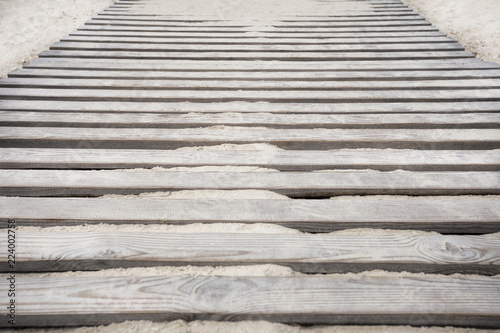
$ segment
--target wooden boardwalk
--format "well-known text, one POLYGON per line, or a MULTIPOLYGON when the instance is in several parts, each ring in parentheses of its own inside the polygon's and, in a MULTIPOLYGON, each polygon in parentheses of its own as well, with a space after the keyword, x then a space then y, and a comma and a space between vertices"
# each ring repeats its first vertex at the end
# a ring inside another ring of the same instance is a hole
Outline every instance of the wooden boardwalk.
MULTIPOLYGON (((366 324, 441 325, 500 328, 500 65, 482 62, 398 0, 313 0, 325 15, 315 16, 299 13, 270 20, 223 19, 203 13, 171 14, 161 0, 119 0, 0 83, 0 212, 5 234, 14 232, 7 226, 68 227, 57 232, 22 227, 16 231, 15 267, 2 260, 0 290, 8 290, 15 274, 16 326, 36 327, 96 325, 131 320, 261 320, 305 324, 366 324), (139 272, 104 276, 89 272, 113 268, 139 268, 162 266, 245 266, 261 264, 283 265, 305 274, 290 276, 164 276, 139 272), (115 225, 187 225, 195 223, 263 223, 297 229, 305 233, 271 233, 134 231, 115 225), (126 197, 151 192, 202 191, 256 190, 276 192, 272 198, 245 197, 239 199, 126 197), (102 224, 109 227, 88 231, 71 227, 102 224), (330 232, 358 228, 375 228, 371 231, 330 232), (65 276, 52 272, 89 271, 65 276)), ((0 248, 7 250, 12 242, 6 236, 0 239, 0 248)), ((5 318, 0 327, 12 327, 5 318)))

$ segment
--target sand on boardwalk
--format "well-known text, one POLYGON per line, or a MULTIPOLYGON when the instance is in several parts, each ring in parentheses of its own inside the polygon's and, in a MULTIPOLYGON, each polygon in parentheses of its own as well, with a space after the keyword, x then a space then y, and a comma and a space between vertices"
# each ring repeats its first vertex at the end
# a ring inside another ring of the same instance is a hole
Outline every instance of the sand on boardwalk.
POLYGON ((125 333, 151 332, 160 333, 174 332, 177 333, 230 333, 234 332, 243 333, 477 333, 481 332, 488 333, 492 333, 499 332, 499 330, 486 330, 465 328, 443 327, 426 327, 392 326, 320 326, 302 327, 262 321, 224 322, 204 321, 200 321, 186 322, 182 320, 162 323, 156 323, 148 321, 129 321, 122 323, 118 323, 107 326, 54 329, 45 329, 9 330, 5 332, 14 333, 40 333, 44 332, 57 333, 112 333, 116 332, 125 333))
MULTIPOLYGON (((93 15, 115 1, 111 0, 1 0, 0 5, 0 71, 1 77, 35 57, 53 43, 81 25, 93 15)), ((500 1, 496 0, 403 0, 441 30, 459 41, 470 51, 477 54, 483 60, 500 62, 500 1)), ((443 332, 494 332, 474 329, 448 328, 413 328, 406 326, 353 326, 301 327, 260 321, 231 323, 227 322, 196 321, 188 323, 180 320, 172 322, 158 323, 143 321, 119 323, 108 326, 53 329, 35 329, 21 330, 15 332, 73 332, 77 333, 138 332, 295 332, 443 332)), ((181 14, 196 12, 234 20, 249 19, 270 20, 288 15, 295 15, 299 9, 303 15, 325 14, 323 8, 317 2, 310 0, 216 0, 212 1, 194 0, 189 2, 174 0, 166 0, 159 10, 168 10, 167 14, 181 14)), ((240 275, 291 276, 300 275, 288 268, 270 265, 243 267, 201 267, 151 268, 146 272, 159 274, 240 275)), ((263 225, 235 225, 231 227, 225 226, 227 232, 267 232, 294 233, 298 231, 277 226, 263 225)), ((170 228, 168 232, 216 232, 223 226, 215 225, 163 226, 155 228, 170 228)), ((145 195, 145 197, 166 196, 180 198, 205 197, 227 198, 228 193, 200 192, 195 193, 188 191, 173 195, 157 194, 145 195)), ((186 149, 195 150, 252 149, 266 151, 280 150, 264 144, 254 145, 245 146, 223 145, 211 148, 192 147, 186 149)), ((265 191, 241 191, 230 193, 244 198, 250 195, 254 198, 268 198, 276 194, 265 191)), ((364 6, 361 2, 354 4, 338 3, 346 14, 360 6, 364 6)), ((99 274, 131 274, 132 270, 103 271, 99 274)), ((344 231, 344 233, 370 233, 375 231, 362 229, 358 230, 344 231)), ((120 228, 125 231, 127 226, 101 226, 102 229, 120 228)), ((99 230, 99 226, 74 228, 84 228, 88 231, 99 230)), ((69 272, 61 274, 71 275, 80 273, 69 272)), ((130 226, 132 232, 136 226, 130 226)))
POLYGON ((406 4, 419 13, 442 31, 462 44, 469 51, 475 54, 484 61, 495 62, 500 63, 500 0, 401 0, 406 4))
POLYGON ((20 67, 43 51, 48 49, 50 45, 67 35, 78 27, 82 25, 94 15, 105 8, 112 4, 115 0, 86 0, 82 1, 74 0, 0 0, 0 77, 4 77, 11 71, 20 67))

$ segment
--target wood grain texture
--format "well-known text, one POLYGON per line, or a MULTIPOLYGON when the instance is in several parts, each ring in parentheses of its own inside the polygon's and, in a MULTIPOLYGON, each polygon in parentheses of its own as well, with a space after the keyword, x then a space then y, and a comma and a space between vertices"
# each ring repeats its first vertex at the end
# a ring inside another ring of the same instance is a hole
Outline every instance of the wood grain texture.
POLYGON ((76 30, 70 33, 69 36, 118 36, 141 37, 183 38, 184 40, 192 38, 220 38, 255 39, 255 37, 284 40, 304 39, 327 38, 382 38, 415 37, 434 37, 438 36, 445 37, 447 36, 438 30, 410 31, 373 31, 369 30, 359 31, 340 31, 318 32, 264 32, 262 31, 249 33, 249 32, 201 32, 164 31, 143 31, 131 30, 127 31, 113 30, 90 30, 80 27, 81 30, 76 30))
POLYGON ((458 70, 471 69, 499 69, 500 65, 496 63, 487 63, 474 58, 438 60, 419 60, 418 62, 409 60, 388 61, 380 60, 362 61, 358 60, 328 61, 303 62, 295 61, 247 61, 237 60, 225 61, 221 59, 217 60, 176 60, 162 61, 150 59, 143 59, 139 62, 133 59, 83 59, 41 57, 34 59, 24 66, 24 68, 70 68, 133 70, 153 70, 158 71, 179 70, 218 71, 239 70, 252 71, 256 70, 277 71, 289 70, 287 71, 332 70, 340 71, 353 70, 444 70, 454 69, 458 70))
MULTIPOLYGON (((248 28, 253 25, 254 27, 256 22, 246 22, 245 19, 236 21, 227 20, 196 22, 172 22, 161 20, 133 20, 125 18, 119 20, 103 17, 89 20, 84 24, 87 26, 95 25, 118 26, 134 26, 169 27, 187 27, 204 28, 225 28, 229 30, 235 30, 248 28)), ((323 22, 316 21, 312 22, 305 21, 291 22, 275 21, 271 26, 263 27, 265 29, 274 28, 278 29, 310 27, 317 28, 323 28, 350 27, 355 28, 368 26, 371 27, 391 27, 402 26, 406 27, 425 26, 431 25, 422 18, 401 20, 397 17, 384 17, 384 19, 372 20, 356 20, 353 22, 342 20, 323 22)))
MULTIPOLYGON (((438 31, 436 28, 427 23, 413 26, 408 26, 403 22, 399 24, 380 26, 373 25, 361 26, 357 26, 357 24, 339 24, 335 27, 325 27, 321 28, 315 27, 296 28, 292 27, 289 28, 285 27, 265 27, 259 31, 277 34, 282 33, 301 33, 307 33, 313 37, 315 33, 336 32, 347 32, 351 33, 368 31, 373 32, 410 32, 433 31, 438 31)), ((196 33, 201 32, 251 32, 251 30, 247 30, 243 28, 213 27, 181 27, 169 26, 127 25, 113 24, 115 25, 108 25, 98 20, 95 24, 82 26, 77 29, 81 31, 93 31, 97 30, 102 31, 142 31, 147 32, 158 31, 160 32, 181 31, 185 33, 194 32, 196 33)))
POLYGON ((285 53, 277 51, 271 52, 227 51, 186 52, 178 51, 149 52, 145 51, 121 51, 65 50, 49 50, 41 52, 39 57, 88 58, 132 59, 173 60, 245 60, 308 61, 340 61, 359 60, 363 61, 370 60, 383 60, 387 61, 400 60, 437 59, 459 59, 474 58, 473 54, 467 51, 447 51, 432 51, 394 52, 390 51, 384 52, 339 52, 321 53, 315 52, 285 53))
POLYGON ((449 197, 371 197, 340 197, 334 200, 261 200, 257 199, 245 200, 202 199, 184 200, 162 199, 72 198, 38 198, 0 197, 0 217, 5 220, 15 218, 19 225, 33 225, 45 227, 57 225, 71 225, 105 223, 119 224, 136 223, 140 224, 161 223, 177 224, 234 222, 239 223, 272 223, 309 232, 324 232, 356 228, 376 228, 422 230, 456 234, 480 234, 500 231, 500 200, 495 196, 449 197))
POLYGON ((22 68, 9 73, 9 78, 30 78, 105 79, 148 80, 236 80, 256 81, 258 80, 303 81, 315 82, 332 81, 362 82, 385 81, 391 82, 395 81, 399 82, 404 81, 434 80, 438 79, 447 80, 496 79, 500 78, 500 70, 490 69, 465 69, 453 71, 442 70, 420 71, 405 70, 401 71, 396 70, 392 71, 327 71, 283 71, 279 72, 265 71, 215 71, 151 71, 137 70, 132 72, 116 70, 108 70, 104 71, 75 69, 60 69, 22 68))
POLYGON ((99 34, 89 36, 85 35, 80 31, 76 31, 69 36, 61 39, 61 42, 81 42, 118 43, 154 44, 167 45, 175 44, 188 45, 259 45, 263 46, 268 45, 294 45, 298 46, 321 45, 363 45, 367 44, 374 45, 406 45, 410 44, 447 43, 455 43, 454 40, 444 35, 407 37, 399 37, 395 36, 389 37, 353 37, 349 38, 343 37, 331 38, 296 38, 292 40, 277 38, 265 38, 252 39, 224 37, 215 38, 208 36, 204 37, 180 38, 171 37, 137 36, 130 36, 118 34, 114 36, 99 35, 99 34))
POLYGON ((234 127, 213 127, 192 129, 122 128, 68 128, 46 127, 0 127, 0 147, 83 148, 104 149, 108 148, 151 149, 174 149, 182 147, 212 145, 231 143, 237 144, 268 143, 287 149, 304 149, 309 150, 351 148, 445 149, 496 149, 500 143, 500 131, 496 129, 314 129, 278 129, 234 127))
MULTIPOLYGON (((117 321, 145 319, 164 320, 182 319, 239 320, 267 320, 298 323, 333 324, 397 324, 430 325, 472 325, 482 327, 499 327, 500 280, 496 278, 486 278, 470 276, 456 276, 450 277, 411 275, 400 277, 364 274, 356 275, 344 275, 304 277, 240 277, 192 276, 166 277, 159 276, 103 277, 40 277, 18 276, 17 287, 24 292, 17 298, 23 306, 17 312, 18 326, 54 326, 107 324, 117 321)), ((8 281, 2 278, 1 287, 7 288, 8 281)), ((0 325, 7 325, 5 320, 0 325)))
POLYGON ((297 198, 308 197, 317 198, 341 195, 467 195, 476 194, 489 195, 500 194, 500 172, 387 172, 365 171, 337 171, 319 173, 301 172, 205 172, 137 170, 113 171, 40 170, 0 170, 0 195, 9 196, 97 196, 107 194, 140 194, 146 192, 162 192, 186 190, 267 190, 297 198))
POLYGON ((387 171, 399 169, 418 171, 498 171, 500 167, 500 150, 467 150, 463 151, 453 150, 384 150, 368 149, 321 151, 276 151, 242 150, 206 151, 201 150, 189 151, 178 150, 74 149, 0 148, 0 168, 8 168, 29 169, 33 168, 54 169, 104 169, 168 167, 233 166, 254 166, 270 168, 285 171, 305 171, 331 169, 369 169, 387 171), (136 157, 131 160, 130 156, 136 157))
POLYGON ((32 100, 0 100, 0 110, 14 111, 18 110, 25 111, 46 111, 55 112, 80 111, 97 113, 106 112, 121 114, 125 112, 166 114, 171 113, 188 113, 192 112, 211 113, 230 112, 253 113, 257 112, 276 113, 334 114, 359 113, 363 114, 370 113, 441 113, 445 114, 458 113, 476 113, 483 112, 494 113, 500 110, 500 102, 477 101, 457 103, 452 101, 430 102, 396 102, 386 103, 382 102, 364 103, 347 102, 343 103, 319 103, 315 101, 308 103, 271 103, 249 102, 218 102, 206 103, 184 102, 127 102, 105 101, 101 102, 79 101, 68 101, 60 100, 54 101, 32 100))
POLYGON ((147 52, 234 52, 287 52, 291 53, 298 52, 317 52, 320 54, 327 54, 331 52, 399 52, 422 51, 463 51, 464 47, 456 43, 421 43, 393 44, 369 44, 355 45, 351 44, 323 45, 314 44, 312 45, 247 45, 234 43, 228 44, 209 45, 199 44, 156 44, 152 45, 137 43, 108 43, 102 42, 98 43, 94 42, 73 42, 66 41, 53 43, 50 50, 83 50, 116 51, 147 52))
POLYGON ((9 78, 0 80, 0 87, 13 88, 45 88, 62 89, 66 88, 75 89, 107 89, 111 90, 122 89, 130 90, 134 89, 149 90, 184 90, 188 89, 211 90, 271 90, 280 91, 293 90, 324 91, 340 91, 363 90, 375 91, 380 90, 400 90, 441 89, 445 90, 460 89, 500 89, 500 79, 473 79, 451 80, 433 80, 405 81, 401 80, 393 81, 320 81, 305 81, 259 80, 206 80, 150 80, 146 79, 140 80, 114 79, 73 79, 69 78, 59 79, 31 78, 9 78))
MULTIPOLYGON (((203 266, 273 264, 289 266, 295 270, 308 273, 343 273, 379 269, 385 270, 450 274, 455 272, 493 275, 500 274, 500 237, 496 235, 470 236, 416 235, 381 234, 377 235, 291 234, 194 233, 160 233, 146 231, 140 232, 51 232, 17 231, 16 272, 40 271, 67 271, 96 270, 123 267, 135 267, 193 265, 203 266)), ((1 238, 0 245, 7 249, 7 238, 1 238)), ((0 268, 4 272, 10 272, 5 261, 0 268)))
POLYGON ((420 113, 386 114, 338 114, 334 115, 318 114, 291 114, 251 113, 187 113, 183 114, 125 113, 53 112, 0 111, 0 125, 6 126, 95 127, 124 127, 137 128, 144 127, 167 128, 192 128, 218 125, 284 128, 432 128, 500 128, 500 113, 437 114, 420 113))
POLYGON ((0 99, 19 99, 87 101, 158 102, 236 102, 240 101, 244 102, 319 103, 346 103, 355 101, 359 103, 394 102, 440 102, 500 101, 500 88, 482 89, 467 88, 451 90, 414 90, 410 89, 404 90, 395 90, 333 91, 285 90, 286 91, 257 90, 231 91, 219 90, 215 92, 197 89, 171 90, 160 91, 152 90, 108 90, 92 89, 78 90, 74 89, 10 88, 0 87, 0 99))

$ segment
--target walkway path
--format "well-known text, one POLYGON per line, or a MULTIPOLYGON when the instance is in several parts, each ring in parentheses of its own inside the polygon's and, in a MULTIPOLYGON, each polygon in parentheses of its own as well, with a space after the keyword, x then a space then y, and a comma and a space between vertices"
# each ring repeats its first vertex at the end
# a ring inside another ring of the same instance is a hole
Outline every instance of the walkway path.
MULTIPOLYGON (((304 5, 259 19, 245 1, 240 17, 222 17, 222 8, 205 8, 194 0, 187 0, 174 9, 160 0, 120 0, 0 83, 0 212, 4 228, 17 226, 14 268, 3 259, 2 272, 15 275, 16 326, 73 326, 103 324, 128 320, 210 319, 227 320, 259 319, 302 324, 395 324, 500 327, 500 131, 500 65, 480 61, 397 0, 302 0, 304 5), (120 267, 257 265, 278 264, 305 273, 288 276, 169 276, 138 270, 110 273, 47 274, 52 272, 101 270, 120 267), (112 228, 121 224, 188 224, 227 223, 227 230, 172 233, 168 229, 112 228), (229 223, 266 223, 313 233, 284 231, 237 233, 229 223), (190 190, 162 198, 138 194, 190 190), (101 224, 90 231, 72 227, 84 224, 101 224), (375 229, 335 233, 328 232, 356 228, 375 229), (69 226, 54 232, 46 227, 69 226)), ((0 242, 0 249, 14 249, 6 235, 0 242)), ((3 278, 0 289, 8 290, 10 282, 3 278)), ((4 317, 0 326, 11 326, 4 317)))

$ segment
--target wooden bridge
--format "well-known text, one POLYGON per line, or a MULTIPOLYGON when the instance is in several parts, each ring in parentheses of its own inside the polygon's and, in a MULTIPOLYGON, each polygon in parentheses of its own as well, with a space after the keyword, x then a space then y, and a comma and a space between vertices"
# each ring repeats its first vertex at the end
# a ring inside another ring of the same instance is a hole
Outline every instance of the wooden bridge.
MULTIPOLYGON (((323 16, 298 12, 270 20, 220 18, 209 13, 173 14, 161 0, 120 0, 20 69, 0 81, 0 213, 5 234, 1 241, 3 312, 8 315, 10 298, 5 297, 15 275, 15 327, 73 326, 106 324, 128 320, 261 320, 305 324, 386 324, 500 327, 500 90, 500 65, 481 61, 398 0, 311 0, 311 5, 322 9, 323 16), (262 264, 284 265, 304 274, 285 276, 154 275, 147 272, 52 274, 58 272, 165 266, 245 266, 262 264), (112 225, 186 225, 196 223, 265 223, 297 229, 305 233, 240 233, 231 231, 174 233, 112 225), (241 198, 164 198, 138 194, 190 190, 247 190, 276 192, 271 198, 254 197, 247 191, 241 198), (88 231, 74 226, 102 223, 97 229, 88 231), (375 229, 333 233, 329 232, 359 228, 375 229), (7 261, 8 254, 15 254, 15 263, 7 261)), ((5 315, 0 326, 13 327, 5 315)))

